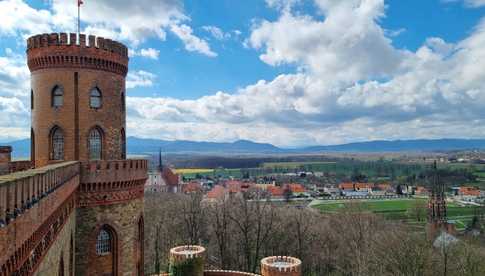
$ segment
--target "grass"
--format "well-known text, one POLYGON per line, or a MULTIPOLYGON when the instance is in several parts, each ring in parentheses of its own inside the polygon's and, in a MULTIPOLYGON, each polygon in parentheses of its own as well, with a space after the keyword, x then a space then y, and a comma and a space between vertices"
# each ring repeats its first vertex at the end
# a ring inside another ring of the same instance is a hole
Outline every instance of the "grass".
MULTIPOLYGON (((373 200, 322 201, 312 204, 312 207, 317 209, 324 213, 335 213, 347 210, 351 210, 370 212, 381 215, 388 219, 395 220, 401 220, 411 224, 422 225, 426 220, 427 213, 426 209, 427 199, 421 198, 414 198, 412 199, 395 199, 373 200), (417 219, 417 211, 420 207, 420 220, 417 219)), ((448 203, 447 208, 447 213, 448 219, 455 221, 458 229, 464 229, 471 220, 475 213, 475 208, 470 206, 464 207, 459 206, 453 203, 448 203)))
POLYGON ((319 167, 323 165, 334 165, 337 163, 335 162, 313 162, 309 161, 311 162, 271 162, 263 163, 262 166, 264 168, 269 168, 290 169, 294 169, 302 167, 319 167))

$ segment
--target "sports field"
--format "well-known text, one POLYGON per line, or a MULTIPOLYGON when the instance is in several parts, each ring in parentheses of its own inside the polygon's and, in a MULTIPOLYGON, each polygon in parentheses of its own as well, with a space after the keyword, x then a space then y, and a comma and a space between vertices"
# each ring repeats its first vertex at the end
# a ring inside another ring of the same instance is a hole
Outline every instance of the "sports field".
MULTIPOLYGON (((370 212, 381 215, 388 219, 397 220, 401 220, 410 223, 419 225, 425 223, 427 214, 426 206, 427 204, 427 199, 421 198, 414 198, 410 199, 394 199, 372 200, 357 200, 335 201, 326 201, 322 200, 314 202, 310 205, 324 213, 334 213, 346 211, 359 211, 370 212)), ((466 225, 472 218, 476 212, 476 208, 468 206, 464 207, 448 201, 447 205, 448 219, 455 221, 458 228, 464 228, 466 225)))

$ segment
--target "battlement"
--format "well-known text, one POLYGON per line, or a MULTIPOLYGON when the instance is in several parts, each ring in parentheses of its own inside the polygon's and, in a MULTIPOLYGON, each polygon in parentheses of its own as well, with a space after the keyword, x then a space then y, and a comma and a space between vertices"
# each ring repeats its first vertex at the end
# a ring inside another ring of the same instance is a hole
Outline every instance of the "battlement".
POLYGON ((287 276, 294 275, 301 275, 301 261, 297 258, 286 256, 273 256, 271 257, 267 257, 261 260, 261 271, 263 276, 278 276, 289 275, 287 276))
POLYGON ((144 193, 144 187, 147 177, 147 160, 142 159, 138 160, 127 159, 129 160, 104 160, 83 162, 81 166, 81 182, 79 190, 79 206, 92 206, 112 204, 131 200, 137 198, 143 197, 144 193))
POLYGON ((104 38, 91 35, 80 34, 79 36, 75 33, 52 33, 50 34, 42 34, 33 36, 27 39, 27 45, 28 65, 31 72, 42 69, 51 68, 82 68, 109 71, 126 76, 128 64, 128 50, 126 46, 119 42, 104 38))
POLYGON ((85 34, 80 34, 79 36, 75 33, 59 33, 53 33, 49 34, 46 33, 42 34, 36 35, 27 39, 27 53, 31 50, 36 48, 62 46, 78 46, 82 48, 95 48, 109 52, 116 53, 121 56, 128 58, 128 50, 126 46, 119 42, 110 39, 106 39, 102 37, 97 37, 93 35, 86 36, 85 34), (88 40, 85 40, 87 36, 88 40))

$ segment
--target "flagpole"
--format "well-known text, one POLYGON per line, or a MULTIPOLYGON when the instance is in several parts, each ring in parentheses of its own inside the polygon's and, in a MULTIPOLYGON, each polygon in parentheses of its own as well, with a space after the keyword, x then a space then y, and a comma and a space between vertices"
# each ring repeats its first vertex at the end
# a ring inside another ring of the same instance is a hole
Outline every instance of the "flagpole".
POLYGON ((78 38, 80 34, 80 4, 79 0, 78 1, 78 27, 77 25, 78 29, 77 27, 78 31, 78 38))

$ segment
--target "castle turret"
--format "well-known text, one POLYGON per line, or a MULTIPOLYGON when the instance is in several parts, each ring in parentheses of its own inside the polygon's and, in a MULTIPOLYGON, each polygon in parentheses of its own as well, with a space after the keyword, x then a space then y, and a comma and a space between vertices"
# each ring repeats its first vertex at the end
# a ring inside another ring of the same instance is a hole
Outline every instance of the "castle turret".
POLYGON ((205 248, 200 246, 190 245, 186 245, 173 248, 170 251, 170 276, 204 276, 205 252, 205 248))
POLYGON ((301 276, 301 261, 297 258, 286 256, 273 256, 271 257, 267 257, 261 260, 261 272, 262 276, 301 276))
POLYGON ((33 36, 27 40, 27 47, 28 65, 31 72, 32 101, 32 158, 37 168, 53 162, 78 160, 109 160, 125 158, 125 78, 128 68, 127 48, 120 43, 100 37, 89 36, 86 44, 86 37, 83 33, 78 38, 76 34, 54 33, 33 36))
POLYGON ((75 240, 75 275, 143 275, 143 189, 147 176, 147 160, 126 160, 126 144, 125 79, 128 69, 128 54, 127 47, 118 42, 100 37, 61 33, 35 35, 27 40, 28 65, 31 72, 32 100, 32 159, 37 167, 64 161, 81 161, 81 177, 76 199, 77 200, 75 240))

